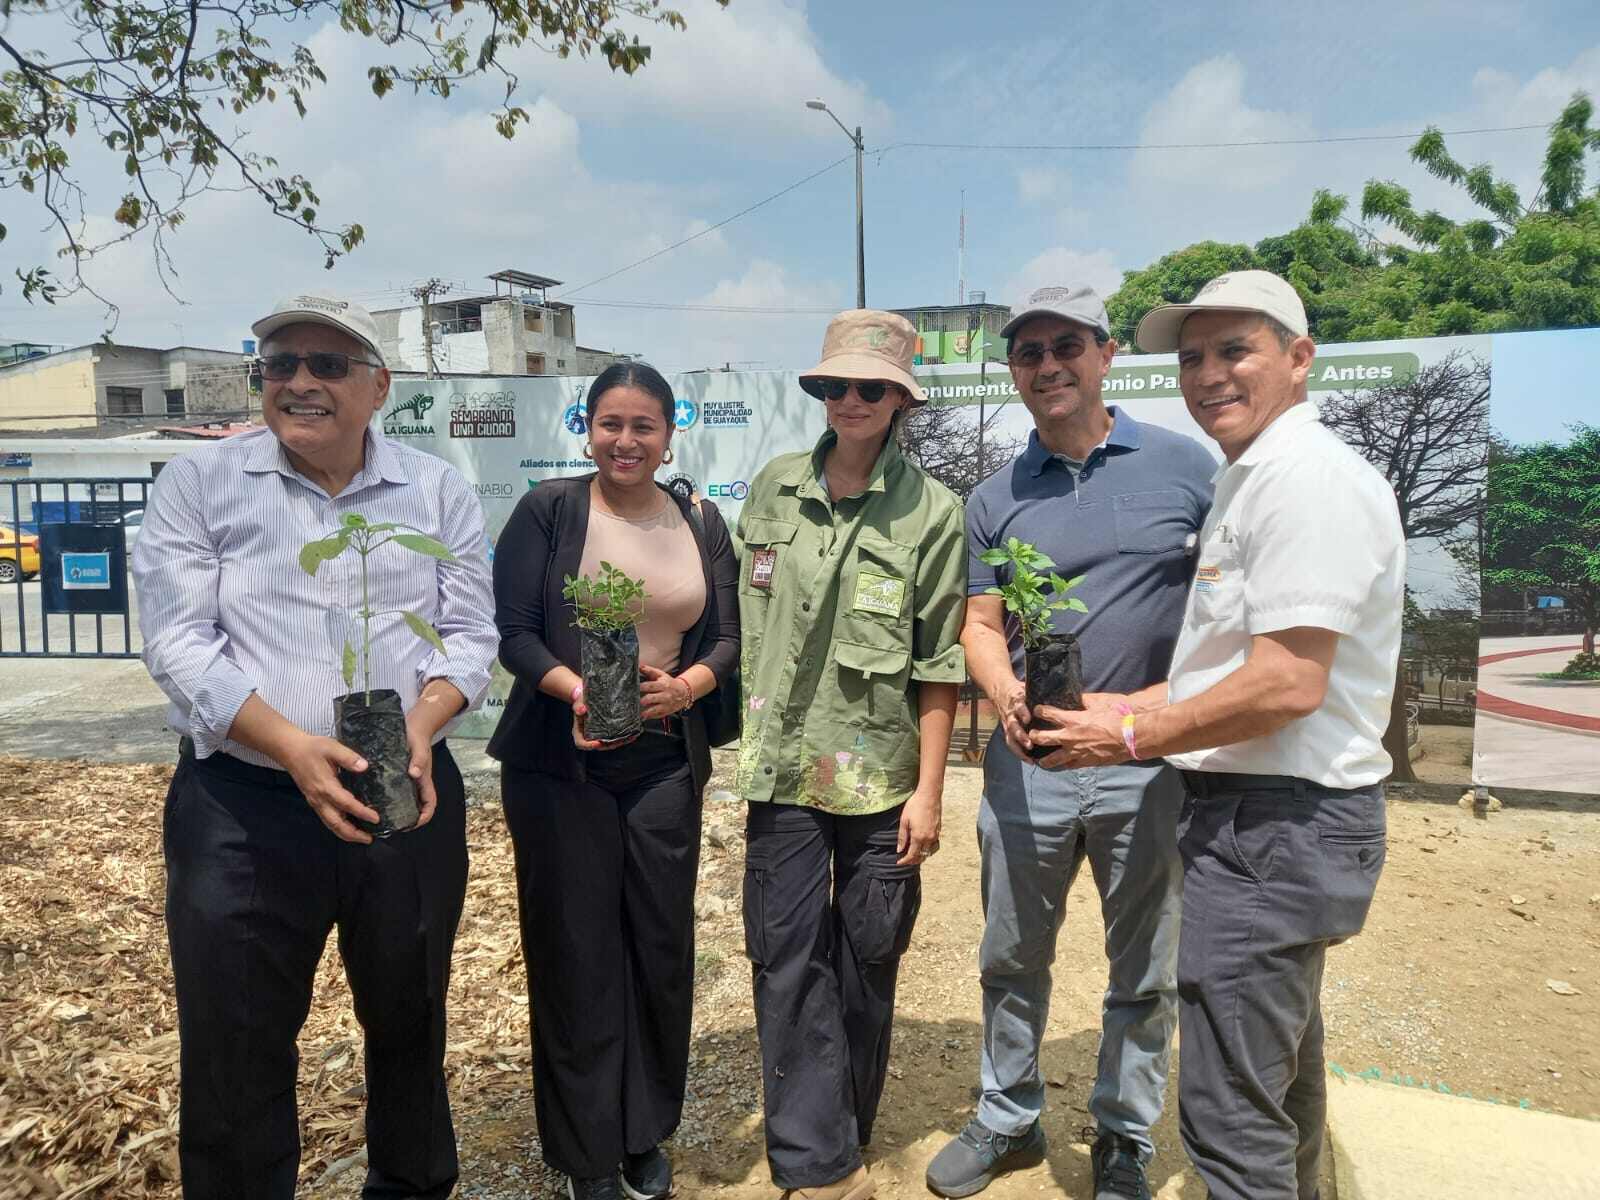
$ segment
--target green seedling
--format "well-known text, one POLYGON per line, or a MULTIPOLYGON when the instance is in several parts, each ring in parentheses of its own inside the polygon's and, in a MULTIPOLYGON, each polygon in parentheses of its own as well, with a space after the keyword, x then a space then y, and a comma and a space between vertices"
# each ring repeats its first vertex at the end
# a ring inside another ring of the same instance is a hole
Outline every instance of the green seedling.
POLYGON ((1058 611, 1089 612, 1081 599, 1065 595, 1083 581, 1083 574, 1068 581, 1055 571, 1054 561, 1031 544, 1012 537, 1005 546, 988 549, 979 556, 986 565, 1010 567, 1010 580, 1001 586, 987 588, 986 593, 1002 597, 1006 611, 1018 617, 1025 649, 1038 650, 1052 634, 1051 614, 1058 611))
POLYGON ((602 632, 617 632, 637 626, 644 617, 644 603, 648 598, 642 580, 634 580, 608 562, 601 561, 598 575, 564 576, 562 594, 575 608, 574 624, 583 629, 602 632))
POLYGON ((361 674, 365 701, 370 704, 370 628, 373 617, 398 613, 413 632, 444 654, 448 653, 437 630, 415 612, 403 609, 373 610, 369 591, 368 558, 378 549, 392 543, 408 550, 442 561, 455 561, 455 557, 444 544, 417 531, 412 527, 397 523, 370 523, 361 514, 349 513, 334 533, 304 545, 299 552, 299 564, 308 575, 315 576, 320 566, 353 548, 361 560, 361 605, 354 613, 363 623, 360 651, 346 637, 342 651, 341 666, 346 687, 353 690, 358 669, 361 674))

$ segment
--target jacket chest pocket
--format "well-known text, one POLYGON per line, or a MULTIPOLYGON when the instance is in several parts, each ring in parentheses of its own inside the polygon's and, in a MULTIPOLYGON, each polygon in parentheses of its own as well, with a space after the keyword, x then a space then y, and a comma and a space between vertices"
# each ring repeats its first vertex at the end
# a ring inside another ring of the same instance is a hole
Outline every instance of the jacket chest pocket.
POLYGON ((845 562, 840 582, 835 627, 836 638, 884 649, 903 649, 909 652, 914 598, 913 590, 917 555, 916 548, 865 532, 859 536, 845 562))
POLYGON ((793 578, 793 569, 788 560, 793 554, 798 523, 770 517, 748 517, 742 538, 744 551, 740 567, 739 593, 742 607, 753 602, 758 605, 766 601, 779 584, 781 572, 789 571, 789 578, 793 578))
POLYGON ((1202 547, 1193 584, 1193 623, 1199 625, 1223 621, 1242 624, 1244 620, 1243 604, 1244 590, 1242 561, 1235 543, 1212 541, 1202 547))

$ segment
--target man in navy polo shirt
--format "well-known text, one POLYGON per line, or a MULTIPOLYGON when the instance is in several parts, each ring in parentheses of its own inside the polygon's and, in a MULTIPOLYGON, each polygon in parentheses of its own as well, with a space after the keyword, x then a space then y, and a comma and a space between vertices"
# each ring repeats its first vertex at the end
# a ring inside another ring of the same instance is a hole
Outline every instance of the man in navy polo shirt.
POLYGON ((1055 627, 1081 638, 1085 692, 1128 693, 1165 678, 1184 612, 1197 534, 1211 505, 1214 459, 1194 439, 1141 423, 1102 401, 1102 386, 1117 348, 1100 297, 1088 287, 1041 288, 1003 330, 1014 381, 1036 424, 1024 453, 977 488, 968 502, 969 597, 963 637, 970 673, 1001 716, 985 757, 985 791, 978 819, 986 927, 979 955, 985 1015, 977 1116, 934 1159, 926 1172, 929 1189, 948 1197, 971 1196, 1005 1171, 1041 1161, 1046 1145, 1039 1119, 1045 1095, 1038 1056, 1048 1014, 1055 944, 1068 889, 1086 858, 1101 898, 1109 969, 1098 1074, 1088 1106, 1098 1128, 1092 1155, 1096 1200, 1150 1196, 1144 1169, 1153 1151, 1150 1132, 1161 1111, 1176 1013, 1176 976, 1182 876, 1175 831, 1183 790, 1175 771, 1159 761, 1047 772, 1032 761, 1019 629, 988 588, 1004 581, 1005 569, 984 564, 979 555, 1016 537, 1048 554, 1064 577, 1086 576, 1075 592, 1089 612, 1055 614, 1055 627))

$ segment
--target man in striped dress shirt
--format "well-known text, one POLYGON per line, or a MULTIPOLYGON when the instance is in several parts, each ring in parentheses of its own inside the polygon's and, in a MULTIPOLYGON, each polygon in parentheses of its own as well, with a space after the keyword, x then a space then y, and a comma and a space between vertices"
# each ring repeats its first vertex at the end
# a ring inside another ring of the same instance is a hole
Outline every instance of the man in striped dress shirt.
POLYGON ((371 424, 390 388, 373 318, 357 305, 320 292, 287 299, 252 328, 261 341, 264 428, 175 459, 161 474, 133 558, 146 665, 171 701, 170 722, 180 734, 180 760, 165 805, 167 915, 181 1042, 180 1162, 186 1198, 291 1198, 299 1163, 295 1040, 310 1007, 316 966, 334 926, 366 1043, 368 1196, 447 1196, 458 1173, 443 1067, 448 972, 467 871, 464 784, 442 738, 449 724, 484 695, 498 645, 481 508, 471 487, 443 460, 387 441, 371 424), (377 819, 340 784, 337 769, 364 770, 364 760, 333 738, 333 697, 346 691, 339 662, 351 609, 361 604, 359 562, 353 553, 324 564, 313 578, 297 565, 300 546, 331 531, 350 513, 411 526, 448 546, 455 562, 380 551, 367 564, 375 609, 412 609, 439 629, 447 654, 418 639, 395 613, 372 621, 372 687, 399 691, 423 817, 417 829, 374 842, 351 818, 377 819))

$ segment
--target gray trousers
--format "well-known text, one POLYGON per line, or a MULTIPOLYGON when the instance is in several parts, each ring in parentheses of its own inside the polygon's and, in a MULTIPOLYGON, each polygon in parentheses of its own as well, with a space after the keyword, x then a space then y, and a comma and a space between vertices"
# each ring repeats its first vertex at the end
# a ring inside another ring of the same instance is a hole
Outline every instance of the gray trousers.
POLYGON ((1022 1133, 1039 1117, 1045 1102, 1038 1056, 1048 1017, 1056 943, 1068 889, 1087 858, 1101 899, 1110 980, 1104 997, 1098 1073, 1088 1107, 1099 1126, 1135 1140, 1147 1159, 1153 1151, 1149 1132, 1161 1113, 1176 1012, 1176 970, 1182 887, 1175 832, 1183 792, 1176 772, 1162 765, 1140 764, 1050 772, 1016 758, 997 732, 985 756, 985 791, 978 817, 985 927, 979 955, 985 1017, 978 1116, 987 1127, 1006 1134, 1022 1133))
POLYGON ((1214 1200, 1316 1200, 1326 1117, 1326 1091, 1320 994, 1326 946, 1356 934, 1363 925, 1385 857, 1385 812, 1381 785, 1344 792, 1293 779, 1184 772, 1188 786, 1180 837, 1185 891, 1178 979, 1180 1003, 1180 1127, 1186 1149, 1214 1200))

